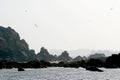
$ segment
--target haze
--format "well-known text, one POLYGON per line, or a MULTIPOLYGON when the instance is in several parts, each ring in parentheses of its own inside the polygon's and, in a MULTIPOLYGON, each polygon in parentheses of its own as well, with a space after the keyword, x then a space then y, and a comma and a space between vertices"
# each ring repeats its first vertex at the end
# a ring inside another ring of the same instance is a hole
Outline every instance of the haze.
POLYGON ((120 0, 0 0, 0 25, 3 26, 9 26, 16 30, 20 35, 20 36, 26 40, 29 45, 29 47, 36 50, 36 52, 40 51, 40 48, 43 46, 47 48, 48 49, 59 49, 66 50, 87 49, 98 49, 119 50, 120 48, 120 0))

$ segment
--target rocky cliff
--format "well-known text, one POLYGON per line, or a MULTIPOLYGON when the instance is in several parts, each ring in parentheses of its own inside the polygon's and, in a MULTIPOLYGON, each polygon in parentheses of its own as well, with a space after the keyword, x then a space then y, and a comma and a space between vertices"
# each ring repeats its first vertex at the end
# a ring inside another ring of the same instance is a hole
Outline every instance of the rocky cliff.
POLYGON ((1 26, 0 27, 0 60, 4 60, 13 61, 23 62, 32 60, 36 59, 36 56, 34 50, 30 50, 28 45, 24 39, 20 39, 20 37, 18 33, 16 31, 9 27, 5 28, 1 26))

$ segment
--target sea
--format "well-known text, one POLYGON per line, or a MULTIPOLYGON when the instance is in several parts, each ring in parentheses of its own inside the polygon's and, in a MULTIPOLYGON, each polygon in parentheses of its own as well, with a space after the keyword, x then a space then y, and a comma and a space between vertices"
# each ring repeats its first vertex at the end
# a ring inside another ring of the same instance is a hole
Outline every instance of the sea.
POLYGON ((49 67, 47 68, 33 69, 27 68, 29 69, 25 69, 25 71, 18 71, 17 68, 9 69, 1 69, 0 72, 0 80, 120 80, 120 70, 119 68, 115 69, 111 69, 99 68, 101 69, 105 72, 96 72, 88 71, 83 68, 71 68, 55 67, 49 67))

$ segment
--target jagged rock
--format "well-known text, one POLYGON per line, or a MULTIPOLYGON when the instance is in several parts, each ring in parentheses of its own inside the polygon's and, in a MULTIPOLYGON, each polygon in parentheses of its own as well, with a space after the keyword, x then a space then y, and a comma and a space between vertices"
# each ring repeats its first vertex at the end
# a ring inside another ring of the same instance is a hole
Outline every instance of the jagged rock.
POLYGON ((57 55, 54 56, 50 54, 49 54, 48 50, 43 47, 42 47, 40 52, 37 54, 37 58, 40 60, 49 61, 55 61, 57 57, 55 56, 57 55))
POLYGON ((32 52, 29 50, 29 46, 28 45, 24 39, 21 40, 19 35, 16 31, 9 27, 7 28, 3 28, 5 27, 0 26, 0 60, 15 61, 22 62, 29 61, 35 59, 35 55, 36 56, 34 52, 32 52))
POLYGON ((49 61, 69 61, 73 59, 69 56, 69 55, 67 51, 62 52, 62 54, 61 55, 57 57, 57 55, 53 55, 49 54, 48 50, 43 47, 42 47, 40 52, 37 54, 37 58, 40 60, 49 61))
POLYGON ((83 59, 83 57, 79 56, 75 57, 72 61, 82 61, 83 59))
POLYGON ((67 51, 66 51, 62 52, 63 53, 59 56, 58 56, 57 60, 58 58, 58 61, 68 61, 72 60, 72 59, 69 55, 67 51))

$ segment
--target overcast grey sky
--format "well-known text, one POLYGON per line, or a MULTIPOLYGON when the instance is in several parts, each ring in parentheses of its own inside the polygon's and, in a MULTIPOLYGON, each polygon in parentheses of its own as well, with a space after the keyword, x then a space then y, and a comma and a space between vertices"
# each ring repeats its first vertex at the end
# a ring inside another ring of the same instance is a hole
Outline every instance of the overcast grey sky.
POLYGON ((55 49, 72 50, 84 48, 91 49, 105 49, 116 50, 120 50, 120 0, 0 0, 0 25, 5 26, 10 26, 13 28, 20 34, 21 38, 24 38, 28 43, 30 47, 34 49, 38 52, 42 46, 46 47, 48 49, 55 49))

